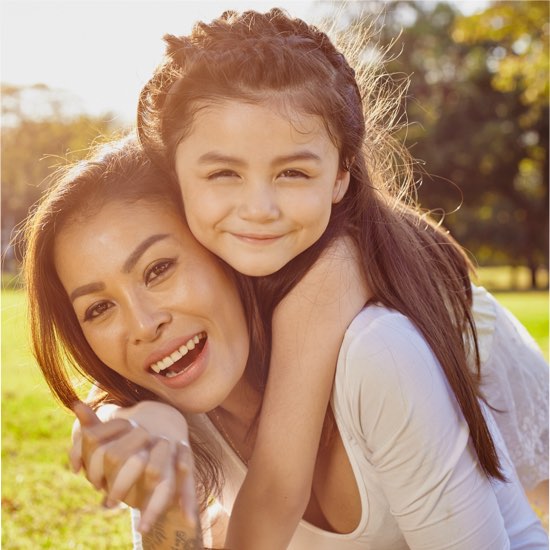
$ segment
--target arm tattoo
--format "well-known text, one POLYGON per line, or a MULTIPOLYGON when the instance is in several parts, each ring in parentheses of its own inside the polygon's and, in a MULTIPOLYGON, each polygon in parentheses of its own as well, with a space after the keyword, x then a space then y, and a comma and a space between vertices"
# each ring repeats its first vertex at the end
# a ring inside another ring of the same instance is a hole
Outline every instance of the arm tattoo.
POLYGON ((160 545, 166 542, 167 538, 164 528, 164 521, 162 520, 154 524, 152 528, 149 532, 142 536, 143 545, 145 549, 154 550, 161 547, 160 545))
POLYGON ((203 550, 200 534, 195 532, 195 536, 191 536, 187 533, 182 531, 176 531, 175 536, 175 543, 172 547, 172 550, 203 550))
POLYGON ((202 539, 200 529, 200 523, 198 523, 195 532, 193 533, 179 529, 172 530, 168 528, 169 536, 166 532, 165 519, 162 519, 153 526, 150 532, 144 535, 142 539, 144 549, 149 550, 165 549, 176 550, 203 550, 202 539), (169 541, 173 536, 173 542, 169 541))

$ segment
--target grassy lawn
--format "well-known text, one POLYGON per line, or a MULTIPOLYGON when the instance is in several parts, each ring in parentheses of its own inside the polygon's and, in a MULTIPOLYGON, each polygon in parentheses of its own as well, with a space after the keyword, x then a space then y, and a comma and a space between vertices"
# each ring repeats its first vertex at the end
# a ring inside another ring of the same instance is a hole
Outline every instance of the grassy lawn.
MULTIPOLYGON (((55 402, 29 352, 25 327, 25 312, 23 294, 19 291, 2 291, 2 546, 4 550, 47 548, 59 550, 72 549, 118 549, 131 548, 129 529, 129 516, 126 510, 107 511, 101 507, 99 496, 81 475, 76 476, 70 471, 67 454, 73 417, 55 402)), ((523 322, 537 340, 548 359, 548 292, 515 293, 497 294, 497 298, 523 322)))
POLYGON ((547 360, 549 359, 549 305, 548 292, 542 291, 534 292, 521 292, 513 293, 507 292, 503 293, 497 292, 494 293, 495 297, 518 318, 527 329, 540 346, 547 360))
POLYGON ((75 475, 69 468, 67 453, 73 417, 54 400, 29 352, 25 330, 25 312, 22 292, 2 291, 2 527, 2 548, 8 550, 53 549, 57 550, 74 549, 131 549, 128 510, 107 511, 101 507, 101 498, 81 475, 75 475))

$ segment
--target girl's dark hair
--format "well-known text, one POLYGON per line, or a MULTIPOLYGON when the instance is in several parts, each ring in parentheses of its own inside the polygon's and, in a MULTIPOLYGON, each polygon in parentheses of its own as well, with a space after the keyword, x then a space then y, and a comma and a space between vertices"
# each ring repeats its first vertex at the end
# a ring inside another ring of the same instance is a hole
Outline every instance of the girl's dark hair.
MULTIPOLYGON (((57 274, 54 262, 54 248, 56 237, 68 225, 94 215, 106 204, 116 201, 130 204, 139 201, 156 202, 167 205, 184 218, 181 196, 177 183, 167 175, 160 173, 143 152, 135 136, 130 136, 119 141, 102 145, 93 150, 87 159, 64 167, 53 174, 48 190, 28 219, 22 235, 25 241, 24 274, 27 294, 31 337, 33 353, 52 392, 68 409, 79 399, 74 378, 75 371, 102 389, 94 402, 95 406, 106 401, 127 407, 143 400, 158 400, 154 394, 120 375, 100 361, 85 339, 73 308, 57 274)), ((219 465, 208 450, 208 445, 190 422, 190 435, 194 453, 200 504, 205 508, 208 497, 218 493, 222 477, 219 465)), ((254 332, 258 327, 263 328, 257 321, 253 302, 246 285, 239 281, 247 317, 251 319, 251 339, 259 340, 262 336, 254 332)), ((254 363, 260 360, 251 352, 248 360, 254 363)))
MULTIPOLYGON (((366 279, 375 301, 401 312, 413 321, 431 347, 442 367, 468 424, 481 467, 490 476, 502 478, 497 454, 479 403, 479 362, 471 305, 470 263, 456 242, 413 204, 414 164, 407 150, 394 136, 400 122, 399 111, 405 87, 392 81, 372 44, 355 40, 341 50, 337 49, 326 34, 298 19, 291 18, 278 8, 265 13, 228 11, 210 23, 197 23, 189 36, 166 36, 166 56, 140 94, 138 113, 138 135, 145 149, 154 162, 171 174, 175 173, 174 158, 177 145, 191 130, 196 114, 209 104, 230 100, 274 104, 291 118, 293 110, 320 116, 339 151, 341 167, 350 171, 350 186, 343 200, 334 206, 327 231, 318 242, 274 275, 255 281, 265 320, 270 318, 275 306, 302 277, 334 237, 345 234, 353 238, 360 253, 366 279), (477 359, 475 372, 467 367, 469 352, 477 359), (474 350, 469 350, 467 342, 473 342, 474 350), (356 73, 347 60, 354 61, 356 73)), ((265 382, 269 354, 267 349, 262 376, 265 382)))

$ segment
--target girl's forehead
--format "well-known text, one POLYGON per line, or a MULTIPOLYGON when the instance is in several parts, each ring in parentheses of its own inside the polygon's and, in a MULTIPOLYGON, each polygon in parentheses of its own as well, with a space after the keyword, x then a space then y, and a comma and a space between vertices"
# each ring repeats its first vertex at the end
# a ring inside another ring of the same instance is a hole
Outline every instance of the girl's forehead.
POLYGON ((251 124, 257 123, 257 119, 245 116, 244 113, 262 113, 266 116, 289 124, 290 128, 299 134, 305 135, 315 133, 323 134, 338 148, 338 141, 335 137, 330 125, 321 112, 315 109, 297 94, 287 94, 283 92, 269 92, 255 98, 222 98, 213 100, 196 102, 193 108, 193 118, 189 130, 181 139, 183 140, 199 128, 201 124, 207 120, 210 125, 222 125, 222 117, 235 117, 237 131, 241 129, 245 132, 251 124))

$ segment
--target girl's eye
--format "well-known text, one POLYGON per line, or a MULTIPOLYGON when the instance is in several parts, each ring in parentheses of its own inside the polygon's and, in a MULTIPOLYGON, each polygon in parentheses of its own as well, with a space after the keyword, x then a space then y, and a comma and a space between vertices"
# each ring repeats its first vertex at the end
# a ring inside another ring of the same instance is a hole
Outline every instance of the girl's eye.
POLYGON ((289 169, 280 173, 280 177, 287 178, 301 178, 308 179, 308 175, 303 172, 299 170, 293 169, 289 169))
POLYGON ((237 173, 231 170, 220 170, 209 175, 208 176, 207 180, 213 180, 227 178, 234 178, 239 177, 237 173))
POLYGON ((85 312, 84 317, 84 321, 89 321, 99 317, 103 314, 109 309, 113 307, 112 303, 106 301, 102 301, 94 304, 88 308, 85 312))
POLYGON ((167 272, 168 272, 175 262, 174 260, 162 260, 153 264, 150 268, 146 270, 145 277, 145 283, 148 284, 158 278, 163 276, 167 272))

